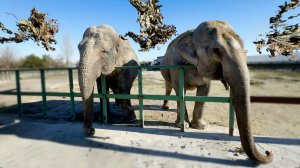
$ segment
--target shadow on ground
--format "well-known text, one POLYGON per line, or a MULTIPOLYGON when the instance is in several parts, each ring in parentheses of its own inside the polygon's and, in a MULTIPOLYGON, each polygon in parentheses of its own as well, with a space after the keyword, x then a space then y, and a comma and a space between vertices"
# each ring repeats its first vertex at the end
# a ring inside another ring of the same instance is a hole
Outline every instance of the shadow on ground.
MULTIPOLYGON (((32 108, 36 111, 42 111, 41 102, 27 104, 23 104, 24 112, 24 118, 19 119, 17 116, 17 111, 15 106, 0 109, 0 135, 14 135, 22 138, 47 141, 68 145, 90 148, 95 148, 115 151, 129 153, 156 156, 173 158, 185 160, 214 163, 217 164, 233 166, 250 166, 248 167, 256 166, 251 160, 232 160, 201 156, 197 156, 150 149, 144 149, 136 147, 124 146, 107 142, 103 142, 95 141, 95 139, 102 139, 107 138, 99 136, 87 137, 82 134, 82 125, 80 121, 70 122, 70 117, 59 118, 69 110, 68 103, 70 101, 49 101, 47 103, 48 107, 52 107, 60 110, 49 110, 49 115, 54 117, 56 112, 57 114, 55 119, 49 118, 42 119, 37 117, 29 117, 35 115, 28 109, 32 108)), ((226 134, 214 133, 203 133, 188 131, 190 132, 180 132, 180 130, 155 128, 143 128, 134 126, 104 125, 94 124, 96 129, 103 129, 134 132, 157 135, 182 137, 183 138, 193 138, 211 140, 234 141, 240 141, 238 136, 230 136, 226 134)), ((289 145, 300 145, 300 139, 277 138, 269 137, 259 137, 254 139, 258 143, 282 144, 289 145)), ((149 122, 146 121, 145 124, 157 125, 162 124, 168 124, 153 121, 149 122)), ((76 114, 81 110, 80 103, 76 101, 76 114)), ((99 103, 94 105, 99 108, 99 103)))
MULTIPOLYGON (((75 101, 74 104, 75 106, 74 117, 73 119, 73 114, 71 112, 71 105, 69 100, 49 100, 46 104, 46 117, 43 113, 43 101, 28 103, 23 103, 22 106, 22 115, 21 113, 22 118, 43 119, 51 120, 56 121, 83 121, 83 108, 82 101, 75 101)), ((114 102, 110 102, 109 104, 112 112, 112 118, 110 122, 113 123, 121 123, 126 122, 122 119, 123 115, 123 112, 120 107, 117 106, 114 102)), ((93 118, 95 122, 102 122, 102 118, 99 116, 102 116, 102 113, 100 113, 100 103, 95 101, 94 105, 93 110, 94 108, 93 118)), ((0 108, 0 113, 15 114, 19 113, 18 112, 18 108, 19 107, 16 105, 5 107, 0 108)))

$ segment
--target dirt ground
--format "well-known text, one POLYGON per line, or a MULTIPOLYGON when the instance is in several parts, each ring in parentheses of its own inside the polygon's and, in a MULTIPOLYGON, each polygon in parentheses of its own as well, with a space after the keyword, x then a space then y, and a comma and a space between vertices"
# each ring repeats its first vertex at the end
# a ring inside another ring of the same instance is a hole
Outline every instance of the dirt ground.
MULTIPOLYGON (((125 167, 211 167, 254 166, 243 153, 239 153, 240 144, 238 136, 228 137, 228 115, 229 105, 225 103, 206 103, 204 110, 208 128, 204 131, 189 129, 184 133, 180 132, 173 124, 176 117, 176 102, 170 101, 170 111, 161 111, 162 101, 144 100, 145 122, 146 128, 122 125, 102 125, 99 121, 95 123, 96 135, 90 138, 84 137, 81 132, 82 122, 68 122, 70 118, 69 107, 69 98, 47 97, 47 103, 48 119, 41 119, 37 113, 41 115, 41 97, 33 97, 23 96, 22 100, 25 117, 20 119, 16 117, 16 98, 12 96, 4 96, 0 95, 0 167, 21 167, 20 162, 24 160, 29 167, 70 167, 74 164, 83 167, 91 166, 96 167, 118 167, 119 163, 125 167), (16 152, 22 160, 15 161, 11 158, 16 152), (41 161, 46 159, 53 161, 45 164, 41 161), (63 157, 64 161, 58 161, 58 157, 63 157), (118 159, 117 163, 114 158, 118 159)), ((251 112, 253 131, 256 136, 256 141, 260 150, 267 149, 272 151, 276 157, 274 162, 269 167, 299 167, 300 147, 300 105, 266 104, 253 103, 251 112)), ((251 95, 278 96, 300 96, 300 72, 282 71, 251 70, 251 95)), ((164 94, 164 82, 159 71, 143 71, 143 94, 164 94)), ((63 73, 46 73, 46 85, 47 91, 55 91, 68 92, 68 77, 63 73)), ((40 82, 37 74, 22 74, 21 86, 23 91, 40 91, 40 82)), ((228 96, 229 92, 225 90, 221 82, 213 81, 209 96, 228 96)), ((14 89, 16 83, 9 81, 0 81, 0 91, 14 89)), ((81 98, 76 98, 76 111, 78 115, 82 114, 81 98)), ((76 72, 74 72, 74 92, 79 92, 76 72)), ((138 106, 138 101, 134 100, 131 102, 136 110, 137 117, 139 117, 138 106)), ((194 103, 188 102, 187 107, 191 117, 194 103)), ((132 94, 138 94, 136 81, 132 90, 132 94)), ((99 101, 95 99, 95 109, 99 109, 99 101)), ((187 95, 195 95, 195 91, 188 91, 187 95)), ((236 128, 234 135, 238 135, 236 128)), ((111 105, 114 106, 113 99, 111 105)))
POLYGON ((184 132, 180 132, 176 127, 162 125, 158 122, 150 124, 147 120, 145 128, 131 126, 117 125, 104 125, 97 123, 93 124, 96 130, 94 137, 85 137, 82 132, 82 122, 71 122, 47 120, 42 120, 27 118, 19 119, 12 115, 0 115, 0 168, 24 168, 41 167, 50 168, 54 167, 73 168, 95 167, 108 168, 115 168, 119 167, 130 168, 198 168, 249 167, 299 168, 300 164, 300 140, 294 138, 255 136, 256 147, 262 152, 269 150, 273 153, 274 159, 272 163, 265 165, 258 165, 247 159, 247 156, 241 150, 241 146, 237 130, 235 136, 229 136, 227 133, 227 127, 213 125, 209 125, 206 130, 201 130, 189 129, 184 132))

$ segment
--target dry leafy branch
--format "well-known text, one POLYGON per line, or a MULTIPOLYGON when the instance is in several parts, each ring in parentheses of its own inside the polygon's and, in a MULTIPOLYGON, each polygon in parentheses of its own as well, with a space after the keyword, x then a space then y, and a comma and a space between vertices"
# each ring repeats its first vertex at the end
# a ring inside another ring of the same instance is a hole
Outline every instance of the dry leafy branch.
POLYGON ((299 0, 291 0, 290 4, 289 2, 288 4, 286 1, 284 5, 277 6, 280 8, 277 12, 276 16, 275 17, 271 17, 269 22, 270 24, 269 28, 271 29, 270 32, 265 35, 265 39, 262 39, 254 42, 255 45, 256 43, 257 51, 261 54, 262 47, 267 47, 265 51, 270 52, 271 56, 274 57, 277 55, 291 56, 295 56, 296 51, 300 49, 300 30, 299 23, 293 24, 288 24, 287 22, 300 16, 300 13, 296 14, 297 15, 290 16, 285 19, 283 19, 283 14, 291 10, 293 10, 300 6, 299 0))
POLYGON ((176 27, 173 25, 165 25, 163 22, 163 17, 161 13, 160 14, 160 9, 163 5, 158 5, 159 1, 160 0, 148 0, 146 4, 140 1, 142 0, 130 0, 130 3, 137 9, 138 13, 138 18, 137 22, 139 22, 141 28, 140 31, 141 35, 136 35, 135 33, 131 32, 126 33, 125 36, 128 36, 132 38, 135 42, 139 43, 140 47, 140 51, 149 51, 150 48, 154 48, 157 44, 163 44, 169 39, 176 33, 176 27))
POLYGON ((56 49, 52 47, 49 45, 53 43, 56 44, 57 42, 54 37, 54 36, 58 31, 58 24, 57 20, 51 19, 48 18, 48 14, 39 12, 39 11, 34 8, 31 10, 31 14, 28 20, 20 20, 17 24, 18 30, 14 33, 8 29, 0 22, 0 30, 5 33, 9 34, 9 37, 0 37, 0 43, 13 42, 18 43, 26 41, 30 39, 34 41, 39 45, 41 44, 40 43, 44 46, 47 51, 50 50, 54 50, 56 49))

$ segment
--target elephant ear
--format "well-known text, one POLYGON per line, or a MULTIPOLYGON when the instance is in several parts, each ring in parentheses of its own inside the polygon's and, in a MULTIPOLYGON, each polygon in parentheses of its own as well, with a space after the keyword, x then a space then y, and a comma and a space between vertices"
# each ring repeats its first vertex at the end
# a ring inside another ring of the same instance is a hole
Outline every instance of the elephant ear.
POLYGON ((118 59, 118 51, 117 47, 119 42, 119 36, 115 30, 110 26, 106 25, 102 25, 99 34, 100 39, 99 44, 101 55, 102 71, 103 74, 110 74, 115 70, 116 64, 116 59, 118 59))
POLYGON ((198 60, 196 52, 192 43, 191 42, 191 33, 187 32, 190 33, 186 36, 185 36, 179 40, 175 47, 177 53, 188 63, 196 66, 197 64, 198 66, 198 60))
POLYGON ((116 66, 123 66, 132 60, 136 60, 137 58, 137 57, 133 49, 130 44, 129 40, 120 35, 118 37, 118 43, 117 41, 115 50, 116 54, 116 57, 115 62, 116 66))
POLYGON ((109 51, 107 51, 103 50, 101 53, 101 59, 99 59, 99 61, 101 69, 101 73, 105 75, 109 75, 110 74, 114 71, 116 66, 115 61, 116 57, 116 53, 114 48, 110 48, 109 50, 107 49, 105 49, 109 51))
POLYGON ((191 48, 186 46, 187 45, 177 45, 176 47, 176 51, 185 61, 186 59, 185 63, 186 62, 193 65, 197 66, 198 64, 198 58, 197 58, 195 53, 191 48))
POLYGON ((107 43, 107 41, 105 41, 101 43, 104 44, 100 46, 100 59, 99 59, 101 66, 102 72, 101 70, 102 74, 106 75, 110 74, 114 71, 116 66, 115 62, 117 55, 116 48, 115 46, 111 44, 111 41, 107 43))

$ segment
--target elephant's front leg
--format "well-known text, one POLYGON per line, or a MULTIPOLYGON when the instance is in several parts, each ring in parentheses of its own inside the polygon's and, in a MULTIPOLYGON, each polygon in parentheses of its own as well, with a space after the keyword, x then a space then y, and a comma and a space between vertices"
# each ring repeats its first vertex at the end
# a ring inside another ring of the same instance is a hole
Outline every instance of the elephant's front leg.
MULTIPOLYGON (((124 114, 124 118, 125 122, 131 123, 136 121, 136 115, 135 115, 133 107, 132 108, 130 99, 120 99, 120 105, 121 109, 125 112, 124 114)), ((130 92, 130 84, 128 83, 123 83, 122 85, 121 81, 118 85, 120 93, 123 94, 128 94, 129 96, 130 92)))
MULTIPOLYGON (((180 127, 179 128, 181 127, 180 122, 180 103, 181 102, 177 101, 177 110, 178 108, 177 113, 177 118, 175 122, 176 127, 180 127)), ((185 116, 184 121, 185 119, 184 126, 186 128, 188 128, 190 124, 189 118, 188 116, 188 112, 186 107, 186 103, 184 103, 185 107, 185 116)))
MULTIPOLYGON (((204 102, 195 102, 195 104, 193 114, 193 118, 191 122, 191 127, 193 128, 200 129, 204 129, 206 125, 206 121, 205 123, 203 116, 203 112, 204 102)), ((210 88, 210 83, 205 84, 197 88, 197 91, 196 95, 199 96, 207 96, 209 92, 210 88)))
MULTIPOLYGON (((177 101, 177 118, 175 122, 175 125, 180 128, 181 127, 180 124, 180 103, 181 102, 177 101)), ((186 109, 186 104, 184 101, 185 111, 185 117, 184 121, 185 120, 184 124, 185 128, 188 128, 190 124, 188 114, 187 107, 186 109)), ((175 91, 177 96, 179 96, 179 94, 178 89, 174 88, 175 91)), ((185 88, 184 95, 186 94, 186 90, 185 88)))
MULTIPOLYGON (((106 99, 107 115, 107 121, 110 122, 112 118, 112 116, 109 103, 109 99, 107 97, 106 99)), ((99 79, 98 77, 96 81, 97 83, 97 88, 98 94, 102 94, 102 90, 101 77, 99 77, 99 79)), ((100 101, 100 105, 99 120, 102 121, 103 119, 103 100, 101 97, 100 101)), ((109 91, 109 85, 108 87, 109 83, 107 77, 106 78, 106 93, 110 92, 109 91)))

